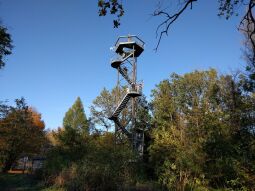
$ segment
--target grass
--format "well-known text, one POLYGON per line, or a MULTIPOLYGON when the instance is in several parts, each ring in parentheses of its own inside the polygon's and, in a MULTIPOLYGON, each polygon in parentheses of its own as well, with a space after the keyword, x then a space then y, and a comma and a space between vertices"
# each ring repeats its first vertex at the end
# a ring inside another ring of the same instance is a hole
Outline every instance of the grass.
POLYGON ((0 174, 0 190, 3 191, 62 191, 62 190, 55 188, 45 188, 41 182, 35 179, 34 178, 32 175, 24 174, 2 174, 4 173, 0 174))

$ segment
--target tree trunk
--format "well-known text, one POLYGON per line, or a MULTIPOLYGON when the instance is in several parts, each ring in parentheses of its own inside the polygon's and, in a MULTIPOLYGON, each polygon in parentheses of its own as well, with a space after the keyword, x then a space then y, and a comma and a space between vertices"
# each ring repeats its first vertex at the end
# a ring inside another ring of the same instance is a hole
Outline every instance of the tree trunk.
POLYGON ((17 157, 13 155, 10 153, 8 153, 8 156, 4 162, 2 169, 3 174, 4 173, 8 172, 11 168, 14 162, 16 161, 17 157))

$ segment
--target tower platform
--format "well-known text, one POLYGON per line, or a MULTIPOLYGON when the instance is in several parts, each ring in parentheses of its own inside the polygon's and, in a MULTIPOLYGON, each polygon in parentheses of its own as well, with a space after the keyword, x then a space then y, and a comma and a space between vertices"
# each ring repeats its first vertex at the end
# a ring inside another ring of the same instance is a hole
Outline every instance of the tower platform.
POLYGON ((141 96, 141 93, 136 91, 132 91, 132 90, 128 93, 130 97, 136 97, 141 96))
POLYGON ((111 62, 111 66, 114 68, 118 68, 121 64, 123 61, 119 59, 115 59, 117 60, 112 60, 111 62))
POLYGON ((133 56, 135 57, 139 57, 140 55, 144 50, 144 45, 145 43, 138 37, 134 35, 129 35, 127 36, 120 36, 115 44, 115 52, 120 55, 122 55, 128 53, 134 53, 133 56))
POLYGON ((116 46, 116 50, 114 51, 118 54, 122 55, 123 53, 128 52, 134 50, 134 55, 135 57, 139 57, 140 55, 144 50, 144 49, 141 45, 134 41, 130 41, 132 42, 119 42, 116 46))

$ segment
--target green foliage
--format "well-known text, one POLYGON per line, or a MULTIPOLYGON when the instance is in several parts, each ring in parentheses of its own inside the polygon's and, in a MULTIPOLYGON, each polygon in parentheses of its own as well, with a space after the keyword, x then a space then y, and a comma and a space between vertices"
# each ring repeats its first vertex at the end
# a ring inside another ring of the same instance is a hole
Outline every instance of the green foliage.
MULTIPOLYGON (((81 119, 72 117, 75 116, 86 116, 76 114, 82 111, 77 109, 77 101, 67 113, 63 121, 64 127, 53 133, 53 137, 55 138, 55 146, 49 151, 44 171, 47 178, 47 183, 70 190, 118 190, 119 187, 123 187, 127 183, 131 183, 135 178, 134 173, 133 155, 128 145, 115 145, 114 140, 114 135, 111 133, 105 133, 101 134, 95 133, 90 134, 82 133, 83 132, 75 119, 81 119)), ((99 97, 96 102, 101 106, 105 104, 101 99, 103 97, 99 97)))
POLYGON ((58 191, 64 191, 64 189, 62 189, 54 187, 50 187, 46 188, 39 180, 34 179, 33 175, 25 174, 8 174, 4 173, 6 174, 0 174, 0 190, 3 191, 17 190, 18 191, 58 191))
POLYGON ((107 14, 107 10, 108 10, 111 12, 109 13, 118 16, 116 17, 118 18, 113 20, 114 28, 118 28, 120 24, 120 19, 124 14, 124 10, 121 2, 117 0, 98 0, 99 14, 99 16, 105 16, 107 14))
POLYGON ((54 184, 59 187, 65 188, 68 190, 117 190, 121 187, 123 187, 127 184, 133 183, 135 176, 135 165, 132 163, 133 159, 133 155, 131 150, 128 145, 114 145, 114 135, 111 133, 107 133, 102 135, 92 135, 89 137, 87 142, 82 144, 79 151, 81 153, 77 161, 70 156, 76 153, 70 153, 65 149, 65 145, 60 144, 60 145, 54 148, 48 158, 45 169, 49 178, 48 184, 54 184))
POLYGON ((79 163, 75 164, 70 168, 68 170, 70 175, 65 182, 68 189, 69 190, 117 190, 118 188, 123 186, 127 183, 132 180, 131 172, 132 173, 130 166, 132 166, 131 162, 130 164, 132 154, 130 149, 125 146, 118 146, 113 144, 114 136, 108 133, 98 137, 92 141, 93 146, 93 150, 79 163))
POLYGON ((3 173, 5 174, 0 174, 0 190, 3 191, 15 190, 24 191, 30 191, 39 190, 43 190, 43 186, 40 183, 40 182, 34 179, 33 176, 26 174, 11 174, 3 173))
POLYGON ((138 129, 148 130, 150 130, 149 129, 151 125, 151 121, 150 108, 149 104, 146 100, 146 98, 143 94, 142 96, 138 98, 138 105, 137 112, 136 127, 140 128, 138 129))
POLYGON ((155 168, 159 179, 159 182, 169 189, 182 190, 189 188, 194 189, 198 187, 230 188, 239 189, 244 185, 251 189, 255 184, 251 182, 254 180, 254 145, 255 137, 253 133, 254 115, 254 99, 248 94, 243 94, 239 83, 234 81, 231 76, 218 76, 215 70, 211 70, 202 72, 197 71, 181 76, 174 73, 169 80, 165 80, 160 83, 153 92, 153 103, 154 124, 155 128, 152 133, 154 142, 150 146, 151 161, 155 168))
MULTIPOLYGON (((105 16, 108 14, 108 10, 111 15, 116 15, 117 19, 113 20, 114 26, 114 28, 118 28, 120 24, 120 20, 121 18, 124 14, 125 13, 122 1, 118 0, 98 0, 99 16, 105 16)), ((244 0, 218 0, 219 5, 218 10, 219 10, 218 15, 219 16, 223 16, 227 19, 234 15, 237 15, 237 8, 239 8, 244 2, 244 0)), ((182 3, 185 5, 186 3, 193 2, 190 0, 184 0, 182 3)), ((174 15, 174 13, 167 13, 170 15, 174 15)), ((158 11, 157 9, 160 9, 157 7, 155 12, 158 11)), ((171 5, 176 4, 172 2, 171 5)), ((162 8, 162 12, 164 9, 165 8, 162 8)))
POLYGON ((50 181, 55 181, 53 179, 64 169, 70 166, 74 162, 80 160, 83 156, 85 151, 87 139, 85 138, 89 135, 88 128, 88 122, 86 118, 81 100, 78 97, 77 99, 71 108, 66 112, 63 122, 64 128, 60 128, 56 131, 51 132, 51 137, 54 141, 54 145, 48 153, 47 160, 45 164, 45 173, 47 176, 51 176, 51 179, 47 179, 50 181))
POLYGON ((4 67, 5 65, 5 64, 4 60, 3 60, 6 55, 9 55, 13 52, 11 52, 13 47, 12 44, 11 35, 7 32, 7 28, 6 28, 2 26, 0 26, 0 69, 4 67))
POLYGON ((111 92, 108 90, 104 88, 100 93, 101 94, 94 99, 96 100, 93 100, 93 103, 90 109, 92 117, 92 122, 96 125, 100 125, 98 126, 103 127, 108 131, 110 128, 111 130, 113 125, 108 119, 108 117, 110 117, 114 110, 114 109, 117 105, 117 98, 119 94, 119 93, 117 90, 117 88, 113 89, 111 92))
POLYGON ((237 11, 236 9, 245 1, 243 0, 218 0, 219 4, 219 11, 218 15, 221 16, 225 16, 227 20, 228 19, 235 14, 237 15, 237 11))
POLYGON ((47 160, 45 166, 45 173, 48 175, 46 176, 51 175, 53 178, 57 176, 63 169, 67 168, 72 165, 72 164, 81 160, 85 157, 88 152, 90 144, 89 143, 89 138, 88 136, 84 136, 77 131, 76 129, 71 128, 67 127, 69 128, 62 129, 58 129, 58 131, 54 132, 54 137, 56 141, 56 145, 48 152, 47 160))
MULTIPOLYGON (((112 114, 114 110, 120 102, 121 100, 127 92, 126 91, 127 86, 123 86, 119 87, 115 87, 110 91, 104 88, 100 93, 100 95, 95 98, 91 107, 90 108, 92 121, 95 125, 100 127, 102 131, 105 127, 106 131, 113 130, 114 124, 113 122, 108 119, 112 114)), ((131 117, 131 105, 127 103, 127 107, 121 112, 120 116, 121 125, 122 123, 125 127, 129 122, 131 117)), ((144 100, 139 102, 142 104, 148 104, 144 102, 145 98, 144 99, 144 100)), ((142 109, 140 112, 141 113, 142 109)))
MULTIPOLYGON (((117 106, 126 93, 126 86, 121 86, 123 87, 116 87, 110 91, 104 88, 100 93, 100 95, 95 98, 91 107, 90 108, 91 113, 92 117, 92 121, 95 125, 100 126, 100 128, 104 127, 107 131, 109 130, 113 130, 113 123, 109 120, 108 119, 112 114, 114 110, 117 106)), ((149 114, 149 105, 144 95, 137 99, 138 103, 137 114, 137 126, 142 129, 147 129, 150 125, 151 116, 149 114)), ((122 111, 120 115, 120 119, 121 123, 125 125, 130 121, 131 109, 130 105, 127 105, 127 108, 126 108, 122 111)))
MULTIPOLYGON (((69 190, 134 190, 138 189, 153 190, 199 190, 203 191, 216 189, 221 190, 250 190, 254 187, 255 173, 255 140, 254 127, 255 121, 254 114, 255 98, 253 94, 245 91, 242 80, 242 76, 219 76, 215 70, 197 71, 183 75, 172 74, 170 78, 159 83, 152 92, 153 97, 150 108, 144 97, 139 100, 137 124, 140 128, 147 129, 146 133, 145 152, 142 161, 136 160, 128 144, 118 145, 114 144, 114 134, 108 132, 104 133, 95 131, 90 134, 82 133, 72 121, 71 112, 67 112, 64 122, 64 128, 54 133, 55 145, 49 154, 45 167, 51 184, 69 190), (147 183, 155 178, 162 187, 158 187, 147 183), (152 109, 152 120, 149 110, 152 109)), ((103 126, 108 130, 111 125, 106 118, 111 114, 121 94, 125 93, 125 88, 109 91, 104 89, 99 96, 95 99, 91 108, 92 120, 96 125, 103 126)), ((129 107, 120 118, 124 121, 128 121, 129 107)))
POLYGON ((65 129, 71 128, 76 130, 77 132, 86 135, 90 134, 89 133, 89 124, 85 114, 83 105, 79 96, 71 108, 67 111, 63 120, 63 125, 65 129))
POLYGON ((82 103, 79 96, 72 107, 67 111, 63 120, 64 128, 59 128, 56 132, 52 132, 53 138, 55 142, 54 146, 48 153, 48 159, 45 165, 45 173, 54 177, 56 177, 63 169, 68 168, 71 164, 81 160, 87 153, 88 148, 89 144, 88 145, 89 139, 89 123, 86 117, 82 103))

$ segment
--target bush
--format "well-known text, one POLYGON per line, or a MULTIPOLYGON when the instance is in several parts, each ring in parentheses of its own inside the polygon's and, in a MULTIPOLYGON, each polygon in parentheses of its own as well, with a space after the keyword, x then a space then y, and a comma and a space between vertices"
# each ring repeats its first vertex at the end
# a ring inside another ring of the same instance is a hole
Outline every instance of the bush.
POLYGON ((99 136, 90 136, 90 140, 82 146, 87 148, 82 150, 88 151, 83 154, 80 154, 80 160, 73 160, 70 158, 71 150, 65 150, 65 148, 60 146, 55 147, 49 154, 45 167, 45 174, 48 178, 46 183, 56 185, 56 186, 65 188, 68 190, 98 190, 96 191, 105 190, 118 190, 123 188, 127 185, 134 185, 139 176, 137 175, 136 166, 138 166, 134 162, 134 156, 128 144, 126 145, 114 145, 114 136, 110 132, 99 136))

